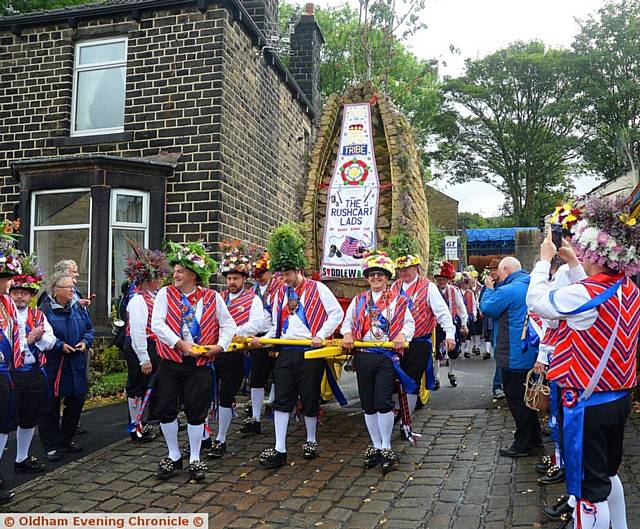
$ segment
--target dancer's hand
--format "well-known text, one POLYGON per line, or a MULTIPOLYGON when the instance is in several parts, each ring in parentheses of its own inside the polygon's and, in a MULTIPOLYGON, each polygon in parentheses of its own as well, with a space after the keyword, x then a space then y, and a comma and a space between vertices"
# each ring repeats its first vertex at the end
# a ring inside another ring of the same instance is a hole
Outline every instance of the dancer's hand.
POLYGON ((451 339, 447 339, 445 340, 446 346, 446 348, 448 352, 454 351, 456 347, 456 343, 455 340, 451 339))
POLYGON ((352 350, 354 346, 354 339, 352 333, 348 333, 344 335, 342 342, 342 347, 348 351, 352 350))
POLYGON ((399 333, 395 338, 393 341, 393 346, 394 350, 399 351, 403 351, 404 349, 404 345, 406 341, 406 339, 403 333, 399 333))
POLYGON ((315 348, 318 348, 322 346, 324 341, 323 339, 317 336, 316 336, 312 338, 311 342, 311 346, 315 348))
POLYGON ((544 364, 540 362, 536 361, 534 364, 533 369, 535 374, 540 375, 544 374, 546 372, 547 366, 544 364))
POLYGON ((150 374, 152 370, 152 365, 150 361, 148 361, 141 364, 141 370, 143 374, 145 376, 150 374))

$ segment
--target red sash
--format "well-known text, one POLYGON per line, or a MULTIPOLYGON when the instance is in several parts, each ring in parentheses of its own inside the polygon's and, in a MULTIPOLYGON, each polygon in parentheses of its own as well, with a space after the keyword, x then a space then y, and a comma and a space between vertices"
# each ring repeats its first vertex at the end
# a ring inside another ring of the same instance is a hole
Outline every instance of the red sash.
MULTIPOLYGON (((406 312, 409 302, 407 296, 400 296, 395 292, 388 290, 381 296, 376 304, 377 309, 382 313, 395 301, 396 303, 393 314, 389 323, 389 330, 388 334, 389 340, 393 340, 402 330, 406 312)), ((371 318, 368 301, 368 290, 359 294, 356 298, 356 308, 352 330, 354 340, 359 341, 363 340, 369 331, 371 324, 371 318)))
POLYGON ((227 305, 229 311, 237 326, 245 325, 249 321, 251 308, 255 294, 252 289, 245 289, 241 294, 234 299, 230 301, 230 295, 229 291, 224 291, 222 295, 227 305))
MULTIPOLYGON (((43 312, 36 308, 29 307, 27 310, 27 318, 25 328, 25 333, 28 333, 27 329, 32 330, 37 327, 42 326, 45 318, 43 312)), ((14 345, 14 368, 17 369, 24 367, 24 355, 26 353, 19 348, 19 352, 16 356, 14 345)), ((41 368, 46 362, 46 357, 41 351, 38 355, 39 365, 41 368)), ((18 344, 19 342, 19 336, 18 338, 18 344)))

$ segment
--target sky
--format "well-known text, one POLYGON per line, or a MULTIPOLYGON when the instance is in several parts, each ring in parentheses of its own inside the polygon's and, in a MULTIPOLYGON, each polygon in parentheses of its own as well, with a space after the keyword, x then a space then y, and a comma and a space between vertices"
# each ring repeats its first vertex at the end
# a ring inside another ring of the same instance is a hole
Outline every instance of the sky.
MULTIPOLYGON (((579 28, 576 19, 583 19, 604 5, 604 0, 426 0, 426 5, 420 19, 429 27, 414 36, 409 45, 413 52, 421 58, 435 58, 447 64, 440 66, 441 75, 458 76, 464 72, 464 60, 480 58, 517 40, 541 40, 550 46, 568 48, 579 28), (460 55, 452 55, 450 51, 451 44, 460 50, 460 55)), ((476 182, 458 185, 435 184, 443 191, 459 201, 459 210, 479 213, 485 216, 498 215, 502 200, 502 194, 490 185, 476 182)), ((574 182, 577 194, 587 192, 599 183, 593 177, 583 177, 574 182)), ((321 7, 335 6, 346 2, 339 0, 316 0, 321 7)), ((358 6, 357 0, 350 0, 351 4, 358 6)))

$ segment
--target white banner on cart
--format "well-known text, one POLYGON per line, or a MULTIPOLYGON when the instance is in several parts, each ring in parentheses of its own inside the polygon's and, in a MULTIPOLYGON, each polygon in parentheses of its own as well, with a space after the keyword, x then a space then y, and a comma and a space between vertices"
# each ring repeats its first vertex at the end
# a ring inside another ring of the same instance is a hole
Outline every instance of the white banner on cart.
POLYGON ((344 110, 339 150, 328 193, 327 209, 325 221, 321 277, 325 279, 353 278, 362 277, 361 260, 364 253, 376 248, 376 223, 378 207, 379 184, 374 151, 370 107, 368 103, 344 105, 344 110))

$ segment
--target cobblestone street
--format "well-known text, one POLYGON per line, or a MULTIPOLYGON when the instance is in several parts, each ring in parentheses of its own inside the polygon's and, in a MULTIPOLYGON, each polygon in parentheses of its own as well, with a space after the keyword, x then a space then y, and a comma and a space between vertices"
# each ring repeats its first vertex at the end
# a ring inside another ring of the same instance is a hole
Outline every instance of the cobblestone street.
MULTIPOLYGON (((393 444, 401 453, 401 463, 398 470, 383 476, 379 470, 365 470, 362 466, 362 452, 368 442, 360 408, 328 409, 319 432, 321 455, 316 461, 304 461, 300 450, 304 428, 302 423, 292 423, 289 445, 289 464, 275 472, 261 468, 257 460, 259 452, 272 444, 273 424, 265 420, 266 433, 258 438, 241 438, 238 432, 239 420, 234 421, 225 459, 209 462, 207 481, 196 485, 188 483, 186 470, 167 482, 159 482, 153 475, 157 462, 165 453, 160 438, 147 446, 135 446, 127 441, 119 442, 18 488, 15 501, 8 507, 13 512, 100 512, 209 512, 211 528, 265 528, 276 527, 365 528, 498 529, 514 527, 556 527, 554 523, 546 523, 540 511, 545 499, 553 500, 562 488, 542 489, 537 485, 531 457, 515 461, 499 457, 498 448, 510 441, 513 424, 507 410, 499 408, 486 397, 478 403, 488 405, 488 409, 447 410, 428 408, 417 413, 417 430, 423 435, 417 447, 411 447, 397 437, 393 444)), ((640 416, 635 412, 629 423, 623 477, 628 502, 630 527, 640 527, 640 498, 638 494, 640 453, 640 416)), ((433 401, 437 408, 453 396, 462 397, 465 386, 454 389, 443 388, 433 401)), ((461 365, 461 382, 476 369, 474 359, 461 365)))

